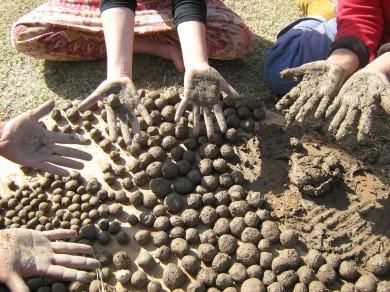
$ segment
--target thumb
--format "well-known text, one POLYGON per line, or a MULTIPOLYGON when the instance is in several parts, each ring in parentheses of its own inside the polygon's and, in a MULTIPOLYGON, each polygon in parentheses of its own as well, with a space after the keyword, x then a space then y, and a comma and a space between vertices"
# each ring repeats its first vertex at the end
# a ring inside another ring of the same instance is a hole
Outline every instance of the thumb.
POLYGON ((23 280, 20 275, 15 272, 11 272, 6 281, 6 285, 7 285, 11 292, 30 292, 30 290, 23 280))
POLYGON ((55 104, 53 100, 50 100, 32 110, 31 111, 31 116, 36 120, 38 120, 44 116, 51 112, 54 107, 55 104))

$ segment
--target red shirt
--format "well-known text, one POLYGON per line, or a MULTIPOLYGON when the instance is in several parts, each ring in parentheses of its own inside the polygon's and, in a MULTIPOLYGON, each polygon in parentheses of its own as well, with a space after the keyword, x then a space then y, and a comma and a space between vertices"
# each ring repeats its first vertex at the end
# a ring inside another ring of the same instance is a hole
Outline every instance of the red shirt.
POLYGON ((337 19, 338 27, 338 31, 336 36, 336 40, 346 36, 352 36, 361 40, 366 46, 369 52, 371 61, 375 58, 375 54, 379 46, 390 41, 390 0, 339 0, 338 5, 337 19))

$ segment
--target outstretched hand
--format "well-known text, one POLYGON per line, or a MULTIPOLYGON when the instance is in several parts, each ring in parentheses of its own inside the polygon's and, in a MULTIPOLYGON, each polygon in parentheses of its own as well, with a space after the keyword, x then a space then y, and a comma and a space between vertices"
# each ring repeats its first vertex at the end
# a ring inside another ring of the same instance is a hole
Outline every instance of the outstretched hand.
POLYGON ((234 98, 239 98, 240 96, 214 68, 209 67, 201 70, 194 69, 186 71, 184 78, 184 96, 177 110, 175 117, 175 121, 178 121, 185 111, 188 104, 190 101, 192 104, 193 118, 193 133, 195 137, 199 134, 200 126, 200 114, 203 113, 204 120, 206 125, 207 135, 210 139, 214 134, 214 128, 211 113, 213 111, 221 131, 223 133, 227 130, 227 126, 219 100, 220 92, 221 91, 234 98))
POLYGON ((334 135, 337 140, 343 139, 346 135, 354 132, 358 122, 357 131, 357 140, 362 143, 367 137, 371 131, 373 118, 378 105, 382 100, 382 106, 386 112, 385 100, 389 98, 389 82, 384 74, 367 71, 363 69, 352 75, 343 86, 326 113, 326 117, 334 116, 329 126, 329 131, 334 135))
POLYGON ((295 120, 301 124, 308 114, 315 111, 315 118, 323 118, 325 112, 347 78, 345 70, 340 66, 329 61, 317 61, 309 63, 296 68, 286 69, 281 72, 281 77, 299 82, 299 84, 292 89, 276 104, 276 109, 285 113, 287 125, 295 120))
POLYGON ((23 278, 35 276, 45 276, 52 277, 67 281, 75 281, 88 282, 92 280, 90 274, 84 271, 80 271, 77 269, 90 270, 94 270, 100 266, 100 262, 95 259, 82 256, 76 256, 76 254, 91 254, 93 250, 90 246, 82 244, 55 241, 71 238, 76 236, 77 232, 70 230, 61 229, 43 232, 25 229, 7 229, 0 231, 0 280, 8 286, 12 292, 28 292, 29 289, 24 282, 23 278))
POLYGON ((129 126, 130 123, 134 133, 140 133, 140 126, 136 115, 137 111, 145 120, 147 124, 151 125, 151 119, 145 107, 141 104, 139 96, 135 87, 131 79, 127 77, 119 77, 117 78, 103 81, 92 94, 83 101, 79 106, 79 110, 83 111, 89 108, 97 102, 103 100, 105 104, 105 108, 107 113, 107 123, 108 123, 110 139, 114 142, 118 139, 117 118, 118 118, 123 138, 127 145, 131 145, 131 136, 129 126))
POLYGON ((91 160, 92 156, 86 152, 72 148, 58 145, 59 144, 85 144, 89 142, 88 140, 76 135, 56 132, 51 132, 40 125, 39 120, 50 112, 54 107, 54 102, 50 101, 34 109, 21 114, 5 123, 2 134, 0 138, 0 154, 6 158, 16 163, 26 166, 36 168, 40 170, 64 176, 68 176, 70 172, 60 166, 78 169, 82 169, 84 164, 73 159, 91 160))

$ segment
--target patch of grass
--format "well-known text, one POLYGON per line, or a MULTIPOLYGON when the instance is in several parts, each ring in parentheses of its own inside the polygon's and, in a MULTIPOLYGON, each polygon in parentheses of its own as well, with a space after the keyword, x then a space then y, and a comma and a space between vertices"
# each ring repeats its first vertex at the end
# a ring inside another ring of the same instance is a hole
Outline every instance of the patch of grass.
MULTIPOLYGON (((36 59, 17 53, 11 45, 10 36, 11 26, 18 18, 43 2, 42 0, 30 0, 22 1, 4 0, 0 8, 0 68, 0 120, 7 119, 21 112, 29 109, 49 99, 54 99, 58 106, 74 99, 84 99, 105 77, 105 61, 87 62, 52 62, 36 59)), ((250 53, 238 60, 227 62, 211 62, 229 82, 245 97, 258 98, 265 102, 270 99, 271 94, 265 85, 263 73, 263 61, 266 50, 272 45, 279 30, 299 16, 299 12, 295 6, 293 0, 226 0, 225 4, 231 8, 242 17, 254 34, 254 40, 253 49, 250 53)), ((172 63, 155 57, 143 55, 136 55, 134 59, 134 82, 138 88, 148 88, 158 90, 171 86, 182 87, 183 77, 174 67, 172 63)))

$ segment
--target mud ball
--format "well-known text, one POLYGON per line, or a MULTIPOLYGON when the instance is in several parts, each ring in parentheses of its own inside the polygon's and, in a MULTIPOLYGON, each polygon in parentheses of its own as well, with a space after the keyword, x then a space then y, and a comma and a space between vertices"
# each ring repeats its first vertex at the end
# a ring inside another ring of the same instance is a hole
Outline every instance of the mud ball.
POLYGON ((177 164, 179 175, 185 176, 183 175, 185 175, 191 170, 192 166, 193 165, 189 162, 185 160, 181 160, 177 162, 177 164))
POLYGON ((164 245, 155 250, 154 255, 155 258, 158 259, 164 263, 168 261, 169 261, 170 257, 171 259, 172 254, 171 250, 168 246, 164 245))
POLYGON ((112 221, 109 226, 108 230, 110 234, 116 234, 121 230, 121 226, 120 222, 116 221, 112 221))
POLYGON ((169 219, 167 216, 160 216, 158 217, 157 217, 153 225, 154 229, 160 231, 167 231, 171 226, 169 219))
POLYGON ((91 224, 89 224, 82 227, 79 232, 79 239, 85 239, 91 241, 92 241, 96 240, 99 232, 96 226, 91 224))
MULTIPOLYGON (((131 276, 131 272, 128 270, 126 269, 122 269, 115 272, 115 277, 116 279, 119 283, 124 284, 128 282, 130 280, 131 276)), ((100 282, 98 280, 94 280, 96 281, 100 282)), ((99 291, 99 288, 98 290, 95 291, 99 291)), ((90 290, 91 292, 91 287, 90 290)))
POLYGON ((222 218, 228 218, 230 217, 230 213, 228 207, 224 205, 219 205, 218 207, 217 205, 216 211, 217 215, 222 218))
POLYGON ((233 218, 236 217, 243 217, 249 210, 249 206, 247 202, 242 200, 238 201, 234 201, 229 204, 229 210, 233 218))
POLYGON ((162 141, 161 146, 165 151, 171 151, 177 144, 178 143, 176 138, 172 136, 165 136, 162 141))
MULTIPOLYGON (((250 211, 245 214, 244 220, 247 226, 252 227, 258 227, 260 223, 260 220, 255 212, 250 211)), ((257 231, 259 232, 258 229, 257 231)))
POLYGON ((261 231, 261 235, 272 242, 274 242, 278 241, 280 232, 278 227, 275 222, 267 220, 262 223, 261 231))
POLYGON ((286 291, 282 284, 281 284, 277 282, 274 282, 270 284, 267 288, 267 292, 284 292, 286 291))
POLYGON ((131 282, 131 285, 138 289, 142 289, 146 288, 149 282, 149 280, 145 272, 141 271, 138 270, 132 274, 130 282, 131 282))
POLYGON ((217 190, 218 186, 218 180, 216 176, 212 175, 206 175, 208 176, 203 176, 201 180, 201 185, 206 189, 211 192, 217 190))
POLYGON ((260 252, 266 251, 270 251, 271 249, 271 242, 267 239, 261 239, 258 244, 258 248, 260 252))
POLYGON ((182 146, 178 145, 180 146, 176 146, 171 150, 170 155, 173 160, 177 161, 181 160, 183 155, 185 151, 185 150, 182 146))
POLYGON ((201 175, 200 171, 196 169, 193 169, 188 172, 186 176, 191 183, 195 185, 199 184, 201 181, 202 176, 201 175))
POLYGON ((216 201, 215 198, 214 193, 212 192, 207 192, 202 195, 202 199, 203 205, 208 206, 206 205, 210 206, 214 206, 216 201))
POLYGON ((297 270, 297 274, 299 278, 299 281, 307 285, 311 284, 309 283, 315 280, 316 276, 313 270, 307 266, 302 266, 297 270))
POLYGON ((213 229, 214 233, 218 236, 222 236, 221 235, 230 233, 230 229, 229 224, 230 223, 229 219, 225 218, 219 218, 215 223, 213 229))
POLYGON ((256 278, 260 279, 261 278, 263 274, 263 270, 260 265, 256 264, 248 267, 246 271, 248 276, 248 278, 256 278))
POLYGON ((237 248, 236 255, 237 261, 241 263, 246 266, 249 266, 255 264, 259 262, 259 256, 260 258, 259 252, 255 245, 251 243, 244 243, 237 248))
POLYGON ((211 268, 205 268, 201 270, 200 270, 196 278, 199 281, 203 283, 207 287, 211 287, 215 286, 216 281, 218 274, 211 268))
POLYGON ((148 153, 152 156, 155 161, 163 162, 165 159, 167 155, 165 151, 159 146, 152 146, 148 151, 148 153))
POLYGON ((155 207, 158 203, 158 200, 156 196, 152 193, 147 193, 143 194, 143 205, 147 208, 151 209, 155 207))
POLYGON ((182 287, 186 281, 186 277, 182 270, 176 265, 171 263, 169 263, 166 267, 163 272, 163 280, 165 285, 170 289, 176 289, 182 287))
POLYGON ((151 180, 150 187, 154 194, 160 198, 162 198, 168 195, 172 190, 172 186, 170 181, 162 178, 156 178, 151 180))
POLYGON ((277 281, 284 287, 288 290, 292 288, 298 281, 298 277, 296 272, 294 270, 290 270, 283 272, 277 276, 277 281))
POLYGON ((285 231, 281 232, 280 236, 280 240, 281 244, 285 247, 292 247, 297 243, 298 239, 298 234, 295 230, 291 229, 286 229, 285 231))
POLYGON ((317 277, 324 285, 329 286, 335 283, 335 282, 337 278, 337 274, 333 267, 327 264, 324 264, 319 268, 317 273, 317 277))
POLYGON ((146 167, 146 173, 149 177, 153 179, 153 178, 157 178, 162 176, 162 164, 160 161, 156 161, 151 163, 146 167))
POLYGON ((328 290, 324 284, 319 281, 314 281, 310 283, 308 289, 309 287, 309 292, 327 292, 328 290))
POLYGON ((192 282, 188 285, 187 290, 187 292, 206 292, 204 283, 203 283, 199 281, 194 281, 196 282, 192 282))
POLYGON ((357 290, 355 286, 354 285, 354 284, 346 282, 346 283, 343 284, 341 288, 341 292, 357 292, 357 290))
POLYGON ((306 264, 311 268, 316 270, 322 265, 325 263, 325 260, 321 253, 319 251, 311 249, 308 253, 304 259, 306 264))
POLYGON ((233 181, 231 175, 228 173, 224 173, 219 176, 219 185, 224 188, 229 188, 233 185, 233 181))
POLYGON ((260 255, 260 260, 259 262, 261 267, 265 269, 270 269, 272 264, 273 256, 271 252, 261 252, 260 255))
POLYGON ((157 109, 162 110, 168 103, 164 98, 160 97, 159 97, 155 99, 154 102, 157 109))
POLYGON ((200 156, 203 158, 215 159, 218 157, 219 153, 218 147, 215 144, 207 143, 203 145, 202 145, 199 150, 200 156))
POLYGON ((352 280, 356 279, 358 275, 357 266, 355 262, 353 261, 343 261, 340 265, 339 269, 339 273, 341 276, 342 277, 348 280, 352 280))
POLYGON ((190 227, 194 227, 198 225, 199 223, 199 212, 194 209, 187 209, 185 210, 184 210, 181 216, 183 222, 186 226, 190 227))
POLYGON ((299 256, 297 251, 293 249, 285 249, 280 251, 279 255, 275 258, 273 259, 272 264, 272 270, 277 274, 281 273, 283 271, 290 269, 295 269, 299 266, 301 262, 301 258, 299 256))
POLYGON ((229 287, 233 286, 234 283, 232 278, 229 274, 225 273, 222 273, 218 275, 216 279, 216 287, 220 288, 221 289, 225 289, 229 287))
POLYGON ((200 268, 200 262, 198 258, 194 256, 190 255, 185 255, 181 260, 181 265, 185 271, 186 270, 190 275, 196 275, 200 268))
POLYGON ((255 123, 253 119, 247 119, 242 121, 241 122, 241 127, 244 131, 248 133, 252 133, 255 129, 255 123))
POLYGON ((255 278, 252 278, 245 280, 242 285, 240 291, 243 292, 255 292, 253 291, 260 292, 265 292, 266 290, 266 289, 263 283, 260 279, 255 278))
POLYGON ((147 286, 147 292, 161 292, 163 291, 162 286, 159 282, 152 281, 154 282, 149 282, 147 286))
POLYGON ((162 176, 167 179, 175 179, 178 174, 178 168, 176 164, 171 161, 165 161, 162 166, 162 176))
POLYGON ((270 270, 266 270, 264 271, 263 280, 264 284, 267 286, 271 284, 276 281, 276 276, 274 272, 270 270))
POLYGON ((184 177, 180 177, 174 182, 173 186, 175 191, 180 194, 184 195, 188 194, 192 192, 194 188, 194 186, 190 180, 188 178, 184 177))
POLYGON ((130 239, 128 235, 125 231, 119 231, 117 235, 116 234, 116 239, 119 244, 122 245, 127 245, 129 243, 130 239))
POLYGON ((155 262, 153 258, 148 252, 144 251, 142 251, 138 256, 136 260, 137 265, 139 266, 146 271, 147 271, 154 267, 155 263, 155 262))
POLYGON ((190 243, 190 244, 194 244, 199 243, 200 239, 200 237, 197 229, 193 228, 187 228, 185 232, 185 237, 186 241, 190 243))
MULTIPOLYGON (((170 222, 173 227, 183 227, 184 225, 184 224, 182 220, 181 216, 177 215, 171 215, 169 219, 170 219, 170 222)), ((180 198, 182 198, 181 195, 180 198)), ((184 200, 183 203, 184 205, 184 200)))
POLYGON ((134 234, 134 238, 138 245, 139 244, 140 246, 144 246, 146 245, 150 242, 151 238, 151 235, 149 231, 147 230, 139 230, 134 234))
POLYGON ((168 243, 169 242, 169 238, 166 232, 162 231, 157 231, 152 233, 152 238, 153 244, 159 247, 164 245, 168 243))
POLYGON ((331 254, 326 257, 326 263, 335 269, 335 270, 339 268, 341 262, 341 258, 340 255, 335 254, 331 254))
POLYGON ((176 238, 172 240, 170 247, 173 254, 180 258, 184 257, 189 252, 189 248, 188 244, 186 240, 182 238, 176 238))
POLYGON ((205 176, 206 175, 210 175, 212 173, 213 169, 213 163, 211 159, 206 158, 201 160, 200 160, 198 165, 200 173, 205 176))
POLYGON ((225 144, 220 147, 220 153, 223 158, 227 160, 231 160, 231 159, 235 158, 236 155, 234 151, 233 147, 227 144, 225 144))
POLYGON ((243 217, 236 217, 232 219, 229 224, 230 230, 233 235, 237 237, 241 237, 241 234, 243 230, 244 230, 246 226, 245 221, 243 217))
POLYGON ((139 223, 146 227, 152 227, 155 221, 155 217, 150 213, 144 212, 142 212, 139 217, 139 223))
POLYGON ((196 193, 192 193, 187 196, 187 207, 191 209, 199 209, 203 206, 202 195, 196 193))
POLYGON ((103 231, 99 233, 97 238, 98 242, 102 245, 106 245, 110 243, 111 242, 111 238, 109 232, 105 231, 103 231))
POLYGON ((208 229, 201 233, 200 238, 200 242, 203 243, 208 243, 212 245, 216 245, 218 240, 218 239, 213 230, 209 229, 208 229))
POLYGON ((261 238, 261 236, 260 231, 256 228, 251 227, 247 227, 242 231, 241 236, 241 241, 255 244, 256 245, 257 245, 261 238))
POLYGON ((240 263, 234 263, 230 268, 228 272, 235 282, 236 283, 240 283, 247 279, 247 272, 245 266, 244 266, 240 263))
POLYGON ((206 263, 211 263, 218 252, 217 250, 212 244, 208 243, 203 243, 198 246, 198 255, 201 260, 206 263))
POLYGON ((137 143, 143 147, 147 147, 147 143, 149 136, 149 135, 142 131, 142 132, 135 134, 133 138, 133 142, 137 143))
POLYGON ((271 219, 271 216, 269 211, 264 209, 258 209, 256 212, 257 215, 261 221, 266 221, 271 219))
POLYGON ((139 172, 134 174, 133 179, 133 181, 136 186, 141 187, 145 185, 149 182, 149 178, 146 172, 142 170, 142 171, 139 172))
POLYGON ((213 207, 209 206, 205 206, 202 210, 200 214, 200 220, 206 225, 212 226, 214 223, 218 218, 218 216, 215 209, 213 207))
POLYGON ((173 227, 169 233, 169 238, 173 239, 176 238, 184 238, 186 235, 186 233, 183 227, 177 226, 175 227, 173 227))
POLYGON ((390 265, 389 261, 387 257, 381 254, 377 254, 369 259, 367 262, 367 269, 371 272, 378 276, 385 275, 389 269, 390 265))
POLYGON ((217 205, 229 205, 231 201, 230 198, 229 194, 225 191, 220 191, 215 194, 215 197, 217 205))
POLYGON ((214 159, 212 163, 214 170, 221 174, 227 172, 229 168, 225 159, 221 158, 216 158, 218 159, 214 159))
POLYGON ((306 284, 302 283, 298 283, 294 285, 294 287, 293 292, 308 292, 308 289, 306 284))
POLYGON ((112 260, 115 267, 115 268, 120 269, 126 268, 130 265, 131 261, 128 255, 125 251, 119 251, 113 255, 113 259, 112 260))
POLYGON ((163 122, 160 126, 159 130, 161 135, 164 136, 174 136, 175 134, 175 125, 172 123, 167 122, 163 122))
POLYGON ((136 191, 131 193, 130 193, 129 197, 130 203, 134 206, 140 206, 143 202, 143 193, 140 191, 136 191))
POLYGON ((159 217, 159 216, 163 216, 167 215, 167 210, 166 206, 162 205, 163 204, 159 204, 154 207, 152 212, 154 216, 159 217))
POLYGON ((212 267, 214 270, 215 271, 219 273, 227 272, 228 270, 234 262, 233 258, 227 254, 219 252, 214 258, 212 262, 212 267))
MULTIPOLYGON (((228 127, 231 128, 237 128, 239 127, 241 122, 239 117, 238 116, 234 114, 235 115, 231 115, 226 118, 226 122, 228 127)), ((226 132, 225 134, 225 139, 226 137, 226 132)), ((229 132, 229 129, 228 130, 229 132)))
POLYGON ((390 281, 382 281, 378 283, 377 288, 377 292, 386 292, 390 291, 390 281))

